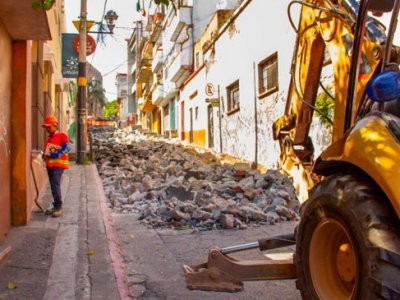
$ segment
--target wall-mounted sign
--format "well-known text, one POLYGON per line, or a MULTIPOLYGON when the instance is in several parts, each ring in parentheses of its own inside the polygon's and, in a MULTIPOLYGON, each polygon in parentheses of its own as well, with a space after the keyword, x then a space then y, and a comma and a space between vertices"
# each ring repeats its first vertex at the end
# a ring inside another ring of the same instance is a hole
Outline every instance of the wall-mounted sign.
POLYGON ((62 76, 65 78, 77 78, 78 76, 78 57, 77 53, 73 50, 73 46, 72 48, 74 38, 78 36, 77 34, 67 33, 63 33, 62 36, 62 76))
POLYGON ((208 104, 212 104, 210 105, 214 107, 219 107, 220 103, 220 100, 217 98, 206 98, 205 102, 208 104))
MULTIPOLYGON (((96 48, 96 43, 94 39, 94 38, 89 35, 88 34, 86 39, 87 41, 86 52, 86 56, 88 56, 94 53, 96 48)), ((79 53, 79 35, 78 35, 74 38, 73 43, 72 47, 77 54, 79 53)))
POLYGON ((214 95, 215 90, 213 84, 211 83, 207 83, 205 89, 205 91, 206 95, 210 97, 214 95))

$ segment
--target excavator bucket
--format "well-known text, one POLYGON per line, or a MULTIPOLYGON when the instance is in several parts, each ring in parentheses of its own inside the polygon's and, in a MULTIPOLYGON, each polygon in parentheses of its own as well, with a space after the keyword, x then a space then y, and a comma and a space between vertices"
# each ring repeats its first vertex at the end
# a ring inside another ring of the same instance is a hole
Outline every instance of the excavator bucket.
POLYGON ((267 280, 288 279, 296 278, 296 271, 293 259, 277 260, 238 260, 226 254, 241 251, 257 248, 264 250, 287 246, 293 244, 294 240, 285 235, 261 240, 257 242, 220 249, 214 246, 209 252, 207 262, 202 264, 190 266, 184 265, 183 267, 185 274, 185 280, 187 288, 193 290, 200 290, 226 292, 238 292, 243 290, 243 281, 267 280))

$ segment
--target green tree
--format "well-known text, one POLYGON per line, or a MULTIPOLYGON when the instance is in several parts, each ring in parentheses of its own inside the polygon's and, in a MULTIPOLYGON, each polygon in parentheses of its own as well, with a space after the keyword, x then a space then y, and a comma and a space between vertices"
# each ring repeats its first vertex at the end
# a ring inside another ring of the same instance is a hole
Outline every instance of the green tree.
MULTIPOLYGON (((324 91, 322 91, 317 97, 315 105, 315 107, 331 120, 332 120, 333 116, 334 104, 334 99, 333 99, 324 91)), ((331 125, 331 123, 323 116, 316 111, 316 114, 322 123, 326 125, 331 125)), ((332 95, 331 91, 332 92, 330 88, 326 90, 332 95)))
POLYGON ((118 109, 117 100, 112 100, 114 101, 107 102, 105 103, 105 107, 103 113, 105 119, 113 119, 117 117, 118 113, 118 109))
POLYGON ((105 90, 102 86, 100 82, 95 80, 93 80, 88 82, 88 92, 89 114, 92 115, 96 116, 97 106, 100 104, 102 108, 103 107, 105 103, 105 90))

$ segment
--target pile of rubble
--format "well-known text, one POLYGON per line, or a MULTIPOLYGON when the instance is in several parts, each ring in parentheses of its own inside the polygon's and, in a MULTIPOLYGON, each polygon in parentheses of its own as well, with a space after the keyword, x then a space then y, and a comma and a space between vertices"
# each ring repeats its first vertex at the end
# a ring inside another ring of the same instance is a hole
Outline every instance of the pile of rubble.
POLYGON ((96 162, 110 206, 116 213, 136 213, 144 223, 157 227, 166 225, 178 228, 190 228, 197 227, 201 229, 223 228, 227 229, 236 228, 245 229, 248 224, 273 224, 277 222, 297 219, 299 204, 291 181, 276 170, 270 170, 264 174, 257 171, 225 164, 210 152, 186 148, 179 144, 169 143, 157 138, 150 139, 120 130, 100 129, 92 131, 92 147, 95 154, 96 162))

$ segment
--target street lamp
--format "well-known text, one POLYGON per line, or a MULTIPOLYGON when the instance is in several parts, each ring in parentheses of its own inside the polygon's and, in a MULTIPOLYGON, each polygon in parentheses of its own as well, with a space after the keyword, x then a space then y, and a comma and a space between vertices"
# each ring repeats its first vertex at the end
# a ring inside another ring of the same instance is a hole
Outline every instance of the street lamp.
POLYGON ((113 34, 113 30, 115 26, 115 23, 118 18, 118 17, 117 13, 113 10, 109 10, 104 17, 107 23, 108 28, 111 34, 112 32, 113 34))
POLYGON ((99 31, 89 31, 88 33, 107 34, 113 34, 113 30, 115 27, 115 23, 119 16, 117 14, 114 10, 109 10, 104 17, 105 20, 109 31, 102 31, 103 25, 101 21, 100 22, 96 22, 96 24, 99 24, 99 31))

